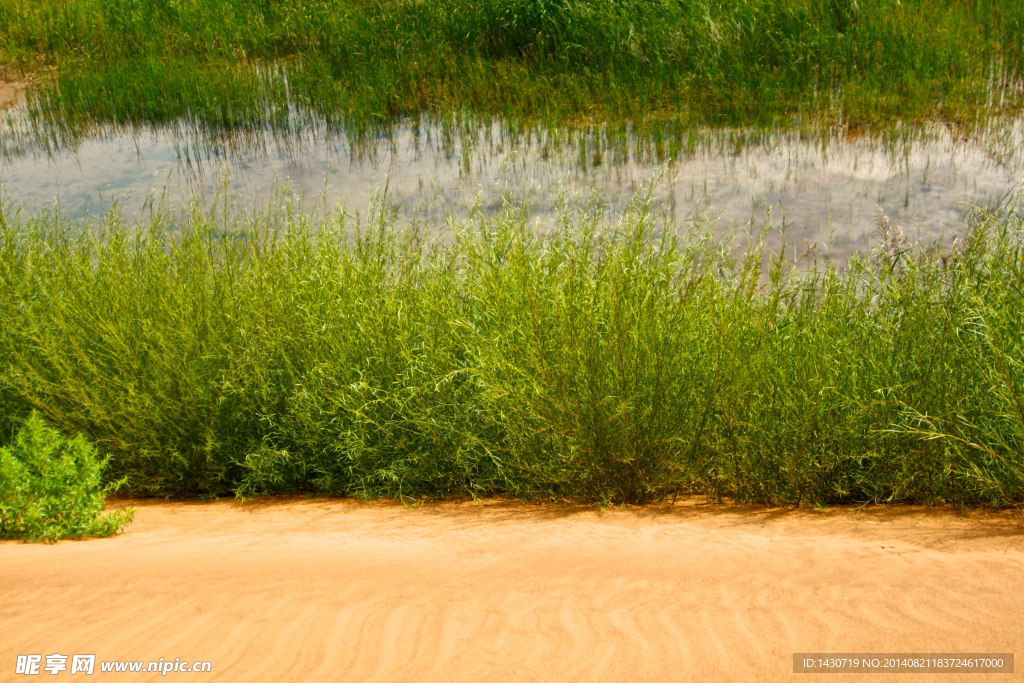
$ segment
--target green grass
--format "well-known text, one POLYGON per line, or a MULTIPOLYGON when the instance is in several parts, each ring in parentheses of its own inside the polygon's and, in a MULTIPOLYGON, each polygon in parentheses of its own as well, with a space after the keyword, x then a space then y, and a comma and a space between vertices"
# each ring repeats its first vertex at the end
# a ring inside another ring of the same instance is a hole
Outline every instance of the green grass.
POLYGON ((300 127, 312 119, 348 126, 378 125, 428 113, 563 124, 584 121, 670 121, 682 124, 780 125, 817 120, 852 124, 931 120, 973 121, 981 115, 1016 110, 1021 102, 1021 52, 1024 41, 1024 6, 1016 0, 751 0, 723 3, 681 0, 0 0, 0 52, 14 70, 56 66, 57 80, 33 95, 34 116, 67 125, 90 121, 152 124, 188 116, 215 127, 253 126, 300 127))
POLYGON ((175 496, 309 492, 374 497, 511 496, 596 502, 645 502, 687 491, 736 500, 805 505, 873 501, 1006 505, 1024 503, 1024 319, 1024 225, 1011 207, 972 215, 966 236, 952 245, 910 244, 882 219, 875 251, 841 269, 825 258, 813 270, 796 272, 764 248, 764 234, 744 253, 715 239, 713 226, 698 221, 685 235, 668 229, 640 197, 618 226, 606 228, 597 213, 568 212, 542 237, 524 207, 508 202, 500 215, 452 221, 447 239, 430 238, 422 225, 399 226, 392 211, 378 211, 361 223, 338 213, 308 215, 286 204, 249 216, 222 202, 210 213, 157 211, 137 226, 115 214, 85 226, 53 214, 6 211, 0 242, 0 395, 6 415, 34 410, 67 433, 81 433, 111 457, 109 475, 137 493, 175 496))

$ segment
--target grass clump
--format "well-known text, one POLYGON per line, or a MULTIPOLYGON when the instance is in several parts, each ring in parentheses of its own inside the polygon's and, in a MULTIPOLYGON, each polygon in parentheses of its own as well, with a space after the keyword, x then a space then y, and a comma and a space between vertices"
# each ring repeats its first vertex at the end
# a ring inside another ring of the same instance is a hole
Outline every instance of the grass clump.
POLYGON ((95 448, 81 436, 69 439, 48 425, 38 413, 32 411, 9 447, 0 449, 0 537, 49 542, 54 542, 61 539, 112 536, 132 520, 133 510, 121 510, 103 515, 105 497, 117 484, 102 485, 102 473, 108 461, 99 458, 95 448))
POLYGON ((217 126, 260 125, 303 127, 310 116, 351 125, 374 125, 427 111, 561 123, 586 119, 615 122, 672 119, 690 124, 775 125, 794 119, 858 124, 929 119, 973 121, 978 114, 1014 110, 1021 102, 1021 46, 1024 42, 1024 10, 1016 0, 747 0, 724 3, 699 0, 227 0, 0 0, 0 48, 6 61, 30 71, 42 63, 58 67, 57 84, 32 98, 37 116, 57 121, 160 122, 189 116, 217 126))
POLYGON ((451 221, 446 240, 381 210, 362 222, 339 213, 317 217, 285 206, 253 214, 192 210, 182 216, 158 212, 139 224, 126 225, 116 213, 92 224, 70 223, 53 213, 9 214, 0 241, 0 354, 7 411, 38 410, 64 431, 84 434, 114 456, 110 473, 140 493, 174 496, 306 492, 373 497, 512 496, 597 502, 643 502, 698 491, 712 498, 796 504, 899 502, 1005 505, 1024 503, 1024 370, 1024 223, 1013 208, 974 214, 964 237, 941 244, 914 244, 880 216, 877 246, 843 266, 825 258, 809 271, 796 271, 757 234, 742 251, 716 237, 713 223, 700 219, 683 232, 671 229, 639 199, 618 225, 605 226, 600 212, 578 206, 539 234, 527 208, 508 201, 498 214, 451 221))

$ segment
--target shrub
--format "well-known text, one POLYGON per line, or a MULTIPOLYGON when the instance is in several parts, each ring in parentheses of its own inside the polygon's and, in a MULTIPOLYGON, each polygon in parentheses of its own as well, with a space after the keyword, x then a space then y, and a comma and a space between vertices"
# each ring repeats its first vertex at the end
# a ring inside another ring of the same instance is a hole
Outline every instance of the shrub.
POLYGON ((108 460, 100 458, 95 448, 80 435, 69 440, 47 424, 37 412, 32 411, 10 447, 0 449, 0 537, 49 542, 61 539, 112 535, 132 520, 134 510, 121 510, 105 515, 101 515, 106 494, 118 486, 119 482, 103 486, 100 478, 108 460))

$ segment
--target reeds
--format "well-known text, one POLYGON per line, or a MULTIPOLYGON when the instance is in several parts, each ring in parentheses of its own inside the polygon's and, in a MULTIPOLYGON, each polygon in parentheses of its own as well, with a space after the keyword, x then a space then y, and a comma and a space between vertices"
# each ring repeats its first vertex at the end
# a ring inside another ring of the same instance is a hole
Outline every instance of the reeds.
POLYGON ((67 433, 83 433, 111 458, 110 475, 138 493, 173 496, 313 492, 373 497, 510 496, 639 503, 694 490, 716 498, 798 504, 876 501, 1003 505, 1024 502, 1024 369, 1024 258, 1021 217, 1011 208, 973 214, 965 237, 943 244, 904 244, 893 237, 843 268, 826 259, 808 271, 795 271, 766 249, 762 234, 741 250, 716 238, 712 225, 699 221, 684 233, 669 231, 641 197, 616 228, 602 227, 599 214, 568 211, 541 236, 525 207, 508 201, 499 216, 452 221, 447 239, 428 238, 421 226, 400 226, 384 209, 359 222, 338 212, 315 216, 282 205, 263 213, 157 211, 139 224, 126 224, 118 214, 88 225, 66 222, 58 214, 6 212, 0 239, 0 399, 7 415, 37 410, 67 433))
POLYGON ((817 120, 854 124, 930 119, 973 121, 978 115, 1017 110, 1021 102, 1021 47, 1024 43, 1024 10, 1017 0, 956 1, 920 0, 749 0, 721 3, 692 0, 293 0, 184 0, 0 0, 0 59, 22 69, 37 69, 40 63, 58 66, 58 80, 31 98, 38 114, 70 121, 159 122, 187 116, 222 126, 245 124, 290 125, 305 112, 350 126, 372 126, 429 111, 557 124, 583 121, 673 121, 687 124, 778 125, 817 120))

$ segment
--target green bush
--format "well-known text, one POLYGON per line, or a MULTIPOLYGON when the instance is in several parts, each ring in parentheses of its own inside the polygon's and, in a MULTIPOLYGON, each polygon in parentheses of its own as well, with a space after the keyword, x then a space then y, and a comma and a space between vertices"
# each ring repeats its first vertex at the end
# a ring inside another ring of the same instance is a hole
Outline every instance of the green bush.
POLYGON ((102 487, 101 474, 108 461, 99 457, 95 448, 80 435, 70 440, 47 424, 37 412, 32 411, 11 446, 0 450, 0 537, 50 542, 65 538, 77 538, 112 535, 132 520, 133 510, 121 510, 102 516, 105 497, 119 482, 102 487))

